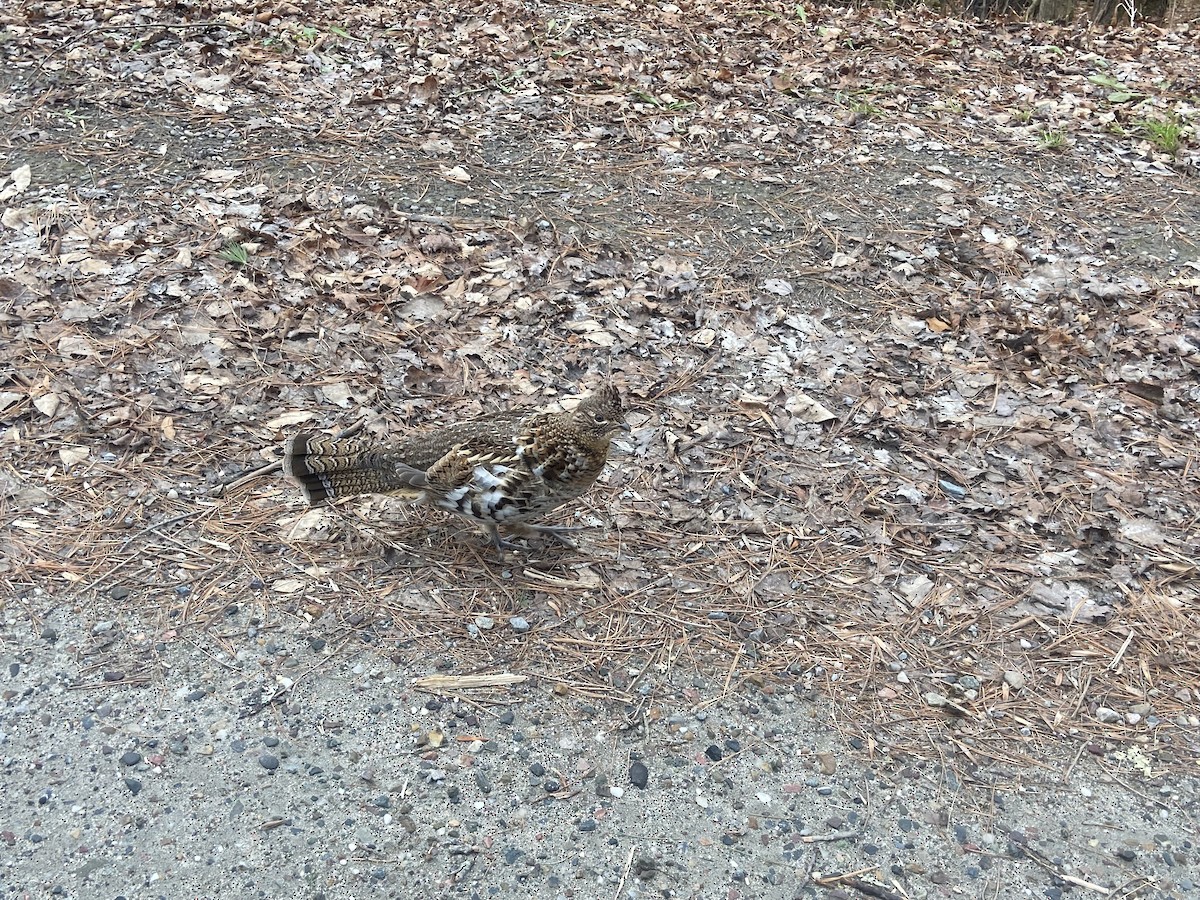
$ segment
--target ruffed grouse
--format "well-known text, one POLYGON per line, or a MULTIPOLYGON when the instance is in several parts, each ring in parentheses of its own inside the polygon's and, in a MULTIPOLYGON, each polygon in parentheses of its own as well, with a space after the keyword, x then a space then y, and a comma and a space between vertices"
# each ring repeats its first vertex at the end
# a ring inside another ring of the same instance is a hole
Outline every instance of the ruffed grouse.
POLYGON ((531 524, 527 522, 585 493, 604 468, 612 436, 627 429, 618 390, 606 384, 568 412, 530 414, 518 411, 500 413, 444 427, 414 432, 389 445, 362 438, 341 439, 310 433, 297 434, 286 442, 282 470, 299 483, 309 504, 316 507, 331 500, 367 493, 399 494, 469 518, 484 529, 497 549, 507 546, 500 536, 501 526, 547 534, 569 544, 564 533, 575 529, 531 524))

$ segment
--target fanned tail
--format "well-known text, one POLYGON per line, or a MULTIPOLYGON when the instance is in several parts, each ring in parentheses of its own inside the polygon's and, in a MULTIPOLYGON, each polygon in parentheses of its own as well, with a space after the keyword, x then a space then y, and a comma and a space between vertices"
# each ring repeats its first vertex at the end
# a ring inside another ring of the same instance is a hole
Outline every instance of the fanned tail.
POLYGON ((427 483, 425 472, 396 460, 386 449, 370 439, 354 438, 338 439, 312 433, 300 433, 289 439, 285 446, 282 464, 283 472, 299 484, 310 506, 318 506, 340 498, 369 493, 407 493, 415 496, 425 489, 427 483))

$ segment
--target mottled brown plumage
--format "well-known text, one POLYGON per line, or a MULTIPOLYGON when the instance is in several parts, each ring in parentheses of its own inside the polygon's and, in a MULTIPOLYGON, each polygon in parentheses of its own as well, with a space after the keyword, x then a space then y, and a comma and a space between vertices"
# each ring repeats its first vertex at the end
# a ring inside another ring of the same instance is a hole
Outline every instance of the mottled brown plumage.
POLYGON ((340 439, 309 433, 298 434, 285 444, 283 471, 298 482, 311 506, 362 493, 399 494, 464 516, 483 526, 497 547, 503 546, 498 529, 509 526, 549 534, 565 541, 565 528, 531 525, 527 522, 586 492, 604 468, 612 435, 626 429, 618 390, 607 384, 568 412, 530 414, 512 410, 444 427, 413 432, 388 445, 361 438, 340 439))

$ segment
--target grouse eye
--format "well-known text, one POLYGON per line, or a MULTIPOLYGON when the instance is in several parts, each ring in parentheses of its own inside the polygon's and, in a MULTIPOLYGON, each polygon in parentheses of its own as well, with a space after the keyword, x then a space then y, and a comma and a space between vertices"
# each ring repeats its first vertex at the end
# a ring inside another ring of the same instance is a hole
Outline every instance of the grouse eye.
POLYGON ((597 411, 592 413, 591 414, 592 421, 597 424, 601 424, 605 423, 606 419, 603 413, 597 411))

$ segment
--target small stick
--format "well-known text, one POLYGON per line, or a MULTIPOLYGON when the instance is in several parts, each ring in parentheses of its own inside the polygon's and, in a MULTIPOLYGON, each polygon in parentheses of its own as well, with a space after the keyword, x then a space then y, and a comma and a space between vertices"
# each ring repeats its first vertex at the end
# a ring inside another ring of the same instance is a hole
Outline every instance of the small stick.
POLYGON ((233 480, 221 485, 213 494, 217 497, 223 497, 226 492, 230 492, 259 477, 271 474, 282 469, 282 460, 274 460, 239 476, 233 480))
POLYGON ((1024 844, 1016 841, 1012 843, 1031 860, 1064 881, 1100 893, 1105 896, 1111 896, 1111 892, 1107 888, 1067 874, 1044 858, 1041 854, 1024 844))
POLYGON ((632 845, 630 849, 617 887, 614 896, 614 900, 620 897, 629 874, 633 857, 636 849, 636 845, 632 845))
POLYGON ((886 900, 906 900, 903 896, 881 886, 859 879, 855 873, 841 875, 834 875, 814 879, 815 883, 819 884, 824 887, 830 887, 840 884, 854 889, 865 895, 886 900))
POLYGON ((801 842, 805 843, 824 842, 829 842, 852 838, 858 838, 862 837, 862 833, 848 830, 818 835, 810 835, 801 837, 801 842))
POLYGON ((1108 666, 1109 671, 1115 670, 1129 647, 1135 635, 1135 630, 1131 627, 1129 633, 1123 644, 1108 666))

